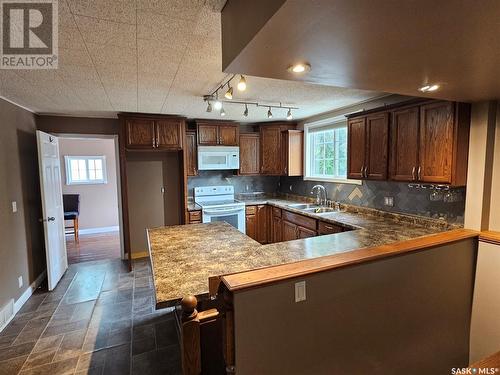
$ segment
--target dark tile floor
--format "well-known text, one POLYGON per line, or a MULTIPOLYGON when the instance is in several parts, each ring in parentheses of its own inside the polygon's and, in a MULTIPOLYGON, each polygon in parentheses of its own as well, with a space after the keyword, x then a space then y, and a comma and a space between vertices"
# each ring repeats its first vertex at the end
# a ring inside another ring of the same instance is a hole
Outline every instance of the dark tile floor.
POLYGON ((180 352, 176 327, 172 310, 154 310, 153 289, 150 265, 146 260, 135 261, 133 273, 128 273, 126 265, 119 260, 108 260, 72 264, 54 292, 48 292, 42 288, 36 291, 11 322, 0 335, 0 374, 79 374, 121 374, 181 374, 180 352))

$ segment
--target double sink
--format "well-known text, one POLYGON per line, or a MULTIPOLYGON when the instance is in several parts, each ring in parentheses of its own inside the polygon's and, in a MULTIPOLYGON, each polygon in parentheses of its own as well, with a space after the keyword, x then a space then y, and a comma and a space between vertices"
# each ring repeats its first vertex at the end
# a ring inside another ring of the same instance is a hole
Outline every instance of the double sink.
POLYGON ((320 214, 324 213, 328 213, 341 212, 340 210, 330 207, 323 206, 315 204, 289 204, 288 207, 304 211, 310 213, 320 214))

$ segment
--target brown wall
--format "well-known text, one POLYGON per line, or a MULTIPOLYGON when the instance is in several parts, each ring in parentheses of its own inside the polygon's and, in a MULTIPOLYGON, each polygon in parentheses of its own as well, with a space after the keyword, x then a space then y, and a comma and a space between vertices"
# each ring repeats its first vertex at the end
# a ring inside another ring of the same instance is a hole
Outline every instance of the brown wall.
POLYGON ((447 374, 452 367, 466 367, 468 363, 469 332, 477 240, 471 239, 422 251, 325 272, 239 292, 234 294, 236 367, 238 375, 297 374, 447 374), (306 301, 294 303, 294 283, 306 280, 306 301))
POLYGON ((80 208, 79 225, 80 229, 84 229, 119 226, 118 196, 117 185, 117 172, 115 143, 114 139, 102 139, 70 138, 61 137, 59 140, 59 147, 61 160, 63 187, 62 185, 63 194, 80 194, 80 208), (103 154, 106 158, 107 183, 91 185, 86 184, 80 185, 66 185, 66 179, 65 156, 103 156, 103 154))
POLYGON ((103 118, 66 117, 62 116, 52 116, 38 115, 36 119, 37 128, 42 131, 51 133, 84 134, 118 134, 119 128, 119 119, 103 118))
POLYGON ((38 220, 42 217, 37 155, 35 115, 0 98, 0 260, 0 307, 4 306, 10 299, 17 300, 27 288, 45 269, 45 258, 44 241, 42 227, 38 220), (13 213, 11 205, 11 201, 17 201, 18 212, 13 213), (18 287, 18 276, 23 276, 24 284, 23 288, 18 287))

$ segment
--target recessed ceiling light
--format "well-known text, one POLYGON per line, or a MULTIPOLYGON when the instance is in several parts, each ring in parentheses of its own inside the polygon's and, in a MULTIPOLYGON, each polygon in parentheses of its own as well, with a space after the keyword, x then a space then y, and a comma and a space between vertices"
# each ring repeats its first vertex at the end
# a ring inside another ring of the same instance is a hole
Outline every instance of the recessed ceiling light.
POLYGON ((288 71, 294 73, 298 73, 309 72, 311 69, 311 65, 307 63, 298 63, 288 67, 288 71))
POLYGON ((437 84, 433 84, 431 85, 426 85, 419 88, 419 91, 424 92, 430 92, 438 90, 440 86, 437 84))

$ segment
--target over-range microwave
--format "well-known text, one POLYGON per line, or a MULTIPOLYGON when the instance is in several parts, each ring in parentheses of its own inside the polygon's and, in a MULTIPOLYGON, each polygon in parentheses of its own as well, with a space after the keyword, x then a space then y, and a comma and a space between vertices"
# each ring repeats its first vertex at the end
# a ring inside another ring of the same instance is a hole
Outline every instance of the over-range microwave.
POLYGON ((232 170, 239 169, 239 147, 223 146, 198 146, 198 170, 232 170))

